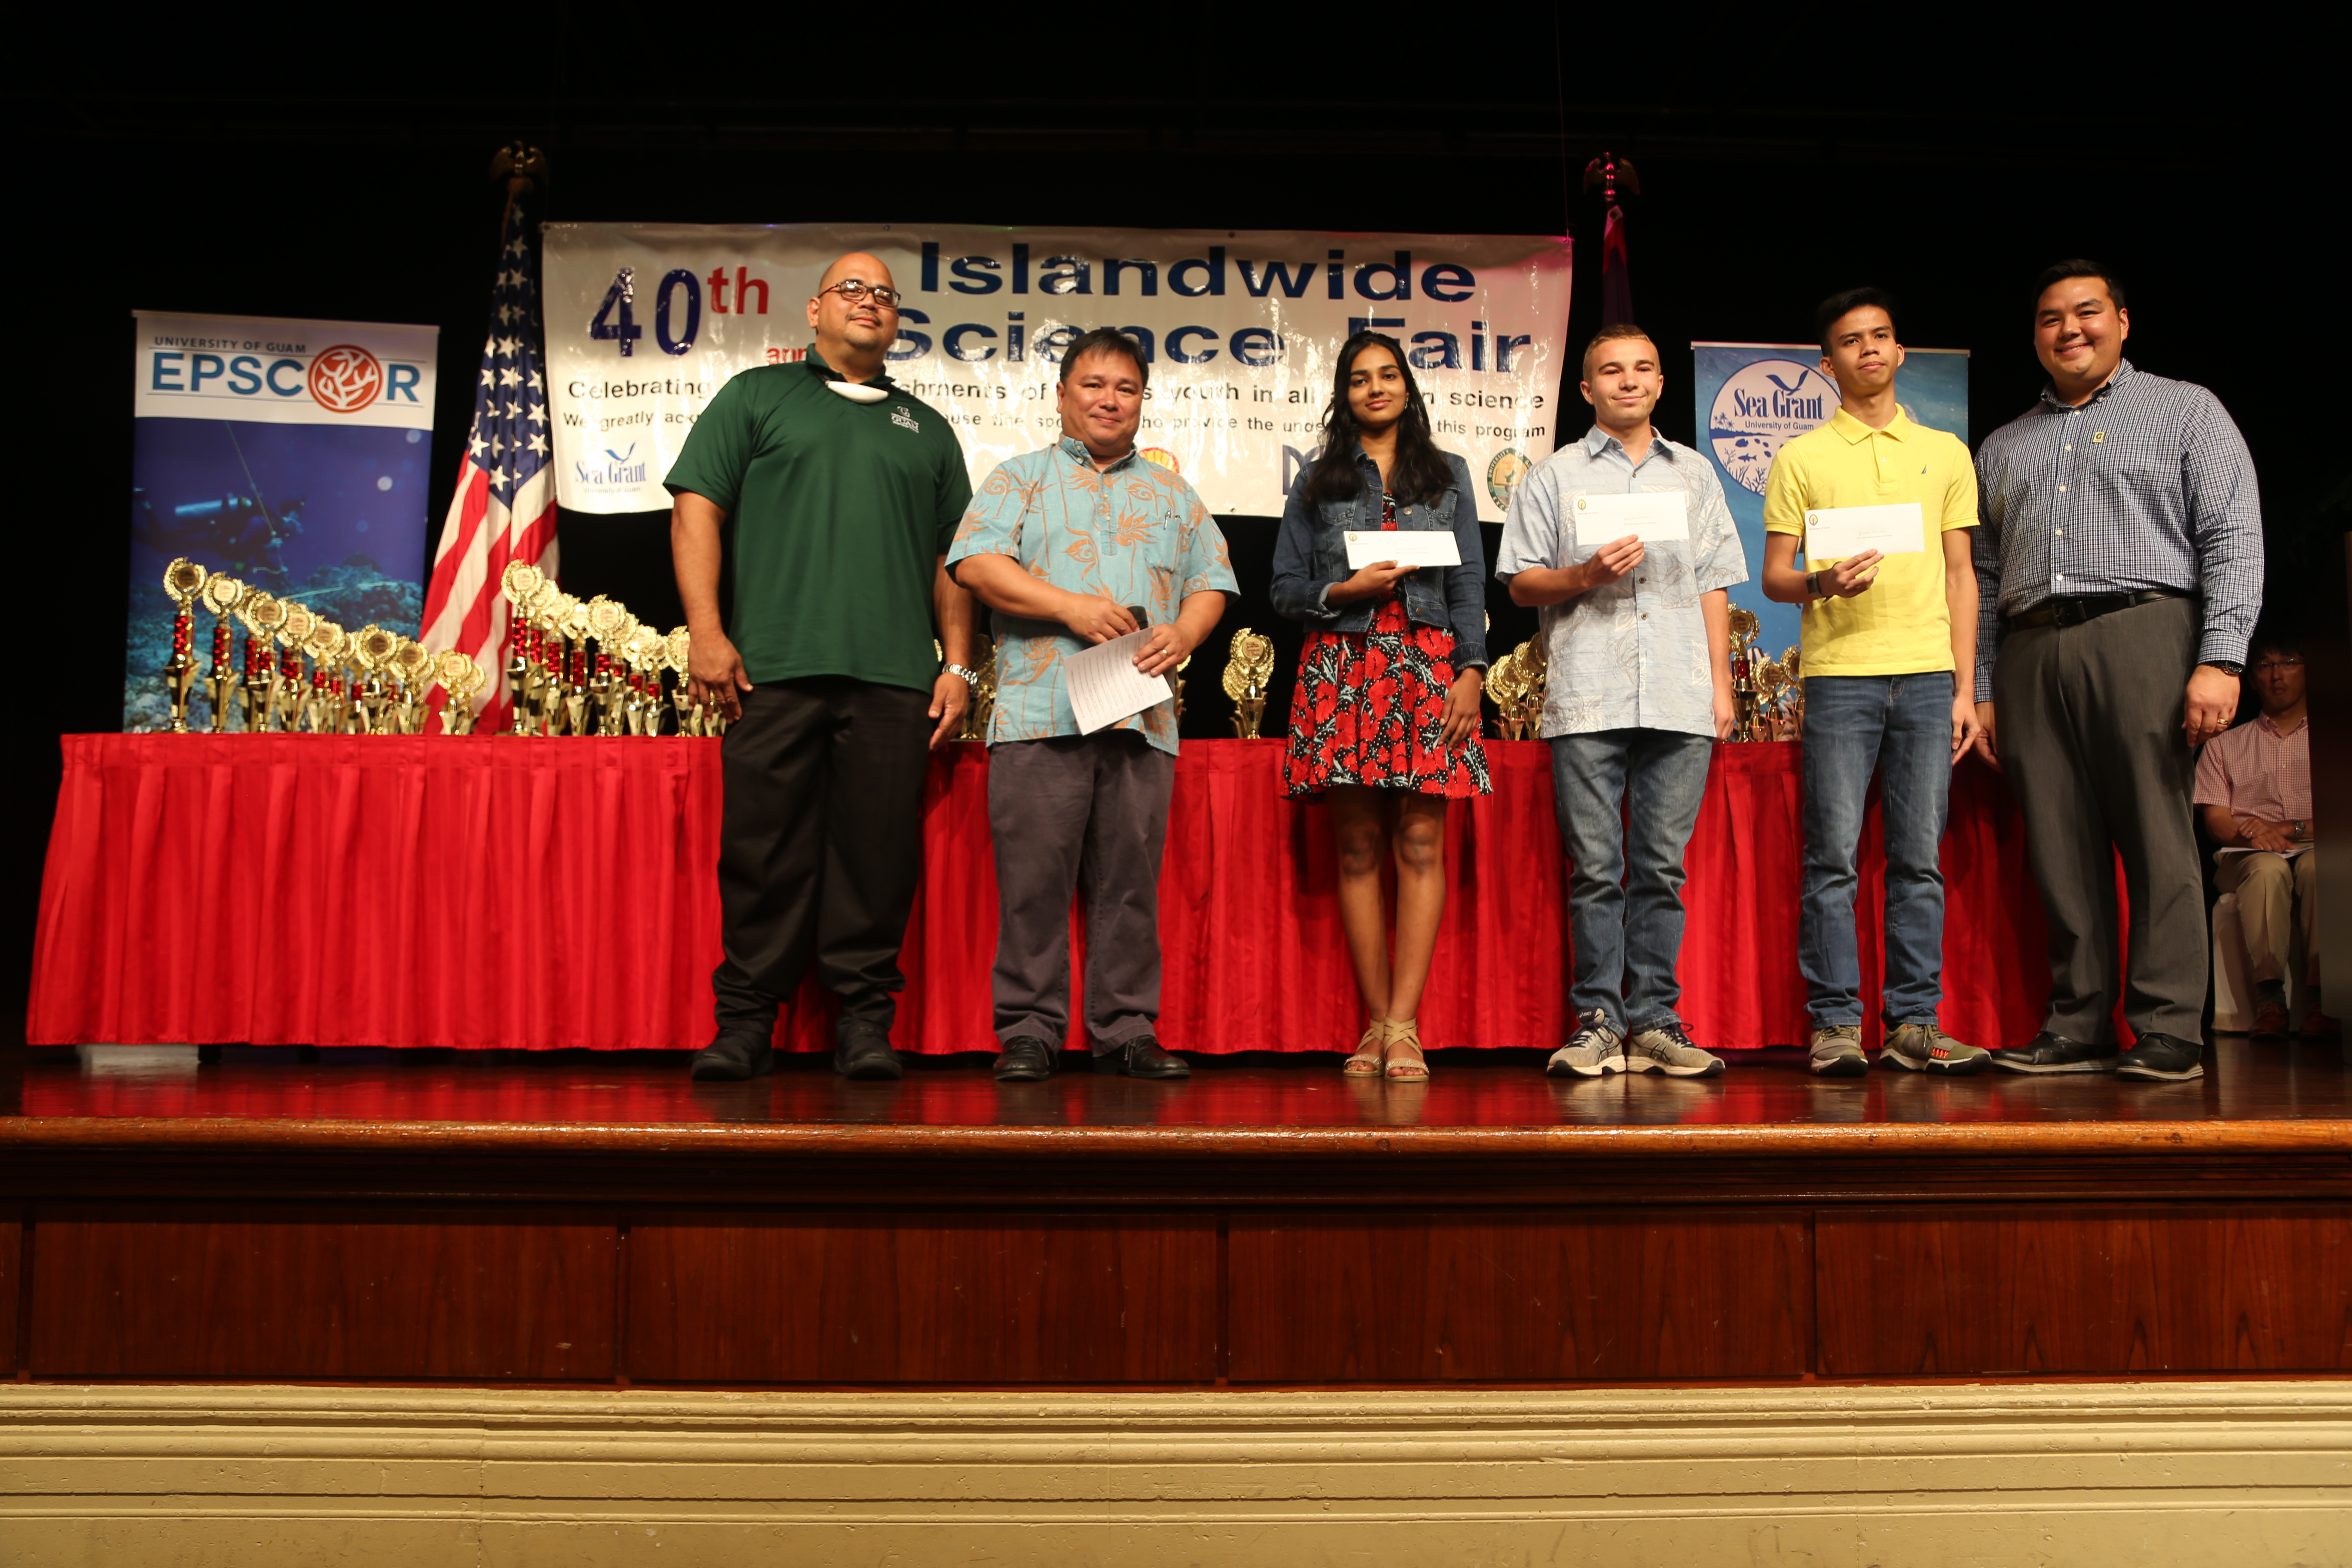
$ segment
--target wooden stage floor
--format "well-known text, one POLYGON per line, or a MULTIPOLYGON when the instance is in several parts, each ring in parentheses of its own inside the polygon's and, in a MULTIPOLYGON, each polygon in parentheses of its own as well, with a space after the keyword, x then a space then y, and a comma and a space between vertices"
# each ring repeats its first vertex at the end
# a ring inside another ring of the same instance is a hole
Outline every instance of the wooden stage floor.
POLYGON ((1189 1082, 1150 1084, 1070 1070, 1042 1085, 996 1087, 982 1058, 920 1060, 898 1084, 846 1085, 813 1057, 747 1085, 691 1084, 682 1057, 223 1051, 215 1063, 145 1048, 32 1059, 0 1085, 0 1373, 28 1381, 157 1380, 856 1388, 1354 1388, 2352 1374, 2352 1093, 2340 1047, 2223 1038, 2200 1081, 2139 1085, 2105 1076, 1811 1079, 1793 1050, 1739 1054, 1720 1079, 1547 1079, 1538 1052, 1440 1054, 1425 1088, 1343 1080, 1335 1056, 1205 1061, 1189 1082))
POLYGON ((202 1067, 189 1047, 96 1047, 82 1057, 47 1051, 0 1083, 0 1115, 39 1120, 109 1118, 646 1128, 716 1123, 761 1127, 1281 1129, 1817 1128, 1925 1125, 2335 1122, 2352 1116, 2352 1080, 2341 1046, 2225 1037, 2208 1047, 2205 1077, 2180 1084, 2137 1083, 2105 1075, 2023 1075, 1997 1071, 1948 1079, 1875 1068, 1864 1079, 1816 1079, 1793 1047, 1729 1054, 1727 1074, 1708 1080, 1617 1074, 1596 1079, 1549 1079, 1536 1051, 1436 1053, 1426 1085, 1343 1079, 1336 1053, 1202 1058, 1190 1081, 1148 1082, 1094 1073, 1076 1056, 1047 1083, 997 1086, 988 1075, 989 1057, 914 1058, 907 1078, 895 1085, 846 1083, 817 1054, 781 1058, 773 1076, 738 1085, 690 1082, 682 1052, 450 1052, 228 1047, 202 1067))

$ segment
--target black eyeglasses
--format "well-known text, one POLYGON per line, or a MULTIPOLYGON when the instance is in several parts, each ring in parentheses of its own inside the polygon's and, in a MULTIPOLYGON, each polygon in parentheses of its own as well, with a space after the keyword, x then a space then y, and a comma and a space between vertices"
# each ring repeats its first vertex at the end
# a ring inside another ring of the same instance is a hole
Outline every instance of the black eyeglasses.
POLYGON ((2305 661, 2299 656, 2272 657, 2256 662, 2252 668, 2257 674, 2272 670, 2295 670, 2303 668, 2305 661))
POLYGON ((838 291, 846 301, 855 303, 870 296, 879 307, 896 311, 902 297, 900 292, 890 287, 869 285, 861 279, 852 278, 821 289, 820 294, 838 291))

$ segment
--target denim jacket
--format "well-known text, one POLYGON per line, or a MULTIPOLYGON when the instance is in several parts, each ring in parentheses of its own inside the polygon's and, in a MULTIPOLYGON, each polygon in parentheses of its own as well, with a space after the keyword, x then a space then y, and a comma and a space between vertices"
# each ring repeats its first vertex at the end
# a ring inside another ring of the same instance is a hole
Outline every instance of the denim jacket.
MULTIPOLYGON (((1376 464, 1358 448, 1354 458, 1365 485, 1355 500, 1311 502, 1301 494, 1308 470, 1302 470, 1290 490, 1274 553, 1271 597, 1276 612, 1313 626, 1341 632, 1362 632, 1370 626, 1378 601, 1329 605, 1328 590, 1350 576, 1344 535, 1349 531, 1381 528, 1381 484, 1376 464)), ((1487 666, 1483 543, 1469 470, 1463 458, 1444 453, 1454 481, 1433 502, 1400 503, 1395 515, 1399 531, 1450 529, 1455 535, 1462 564, 1446 568, 1426 567, 1406 574, 1398 584, 1407 614, 1413 623, 1451 629, 1456 641, 1452 661, 1456 669, 1487 666)))

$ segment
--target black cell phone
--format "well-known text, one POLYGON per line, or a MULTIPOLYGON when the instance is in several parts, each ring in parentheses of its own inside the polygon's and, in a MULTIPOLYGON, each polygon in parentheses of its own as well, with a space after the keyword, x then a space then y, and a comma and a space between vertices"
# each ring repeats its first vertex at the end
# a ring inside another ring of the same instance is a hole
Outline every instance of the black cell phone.
POLYGON ((1125 607, 1139 629, 1148 628, 1151 624, 1150 616, 1146 609, 1139 605, 1131 605, 1125 607))

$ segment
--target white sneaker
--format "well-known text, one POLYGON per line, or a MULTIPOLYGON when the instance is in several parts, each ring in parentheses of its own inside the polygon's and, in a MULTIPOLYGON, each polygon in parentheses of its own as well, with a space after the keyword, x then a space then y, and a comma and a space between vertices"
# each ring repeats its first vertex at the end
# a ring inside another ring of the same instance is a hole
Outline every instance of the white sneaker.
POLYGON ((1584 1016, 1580 1028, 1550 1057, 1546 1072, 1552 1077, 1580 1076, 1588 1078, 1628 1070, 1622 1036, 1608 1025, 1606 1015, 1597 1008, 1584 1016))
POLYGON ((1641 1072, 1658 1071, 1673 1077, 1703 1077, 1718 1075, 1726 1069, 1722 1059, 1694 1046, 1678 1022, 1671 1022, 1636 1033, 1626 1047, 1626 1068, 1641 1072))

